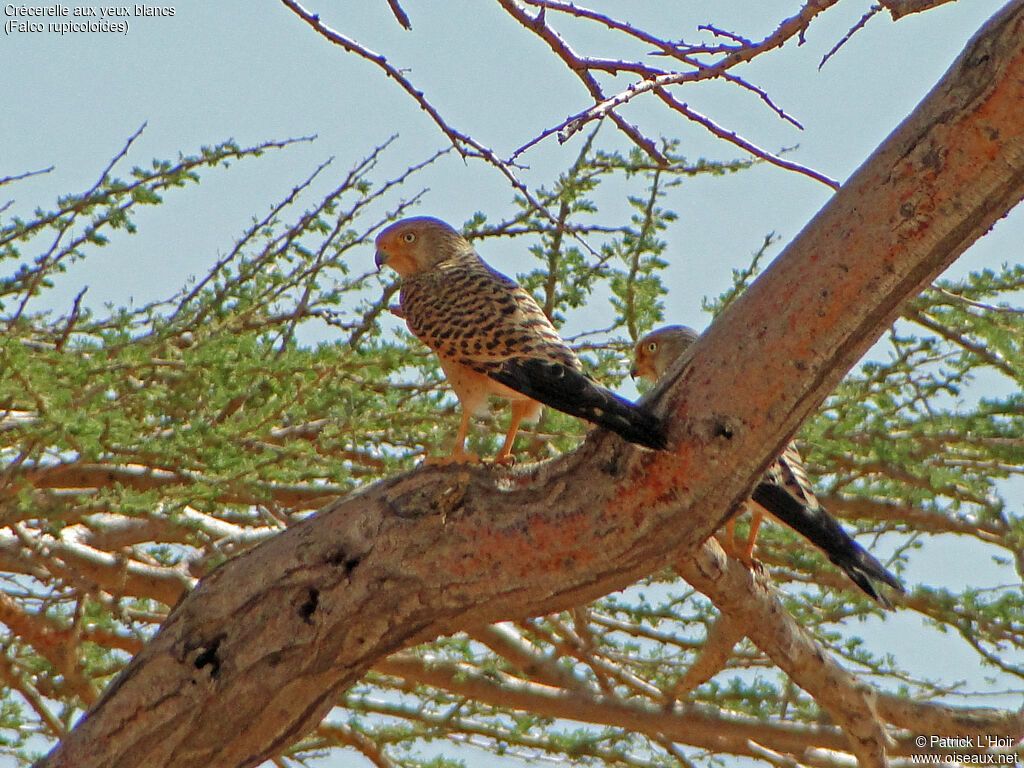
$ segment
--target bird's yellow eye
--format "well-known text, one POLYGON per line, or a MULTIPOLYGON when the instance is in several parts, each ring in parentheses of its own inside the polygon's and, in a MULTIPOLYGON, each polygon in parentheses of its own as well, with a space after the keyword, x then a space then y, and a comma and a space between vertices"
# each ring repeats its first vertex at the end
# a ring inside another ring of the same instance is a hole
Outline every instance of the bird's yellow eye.
POLYGON ((410 232, 406 232, 402 237, 403 241, 410 244, 416 241, 416 237, 415 233, 410 232))
POLYGON ((657 351, 658 346, 657 342, 650 342, 647 346, 647 350, 652 353, 657 351))

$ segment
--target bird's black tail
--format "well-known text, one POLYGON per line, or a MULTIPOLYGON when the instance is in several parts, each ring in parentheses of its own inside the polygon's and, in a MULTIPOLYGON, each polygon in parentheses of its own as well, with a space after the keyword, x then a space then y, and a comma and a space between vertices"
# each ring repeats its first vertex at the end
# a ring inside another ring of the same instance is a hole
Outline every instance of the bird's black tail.
POLYGON ((615 432, 628 441, 657 450, 663 450, 667 443, 662 420, 644 408, 614 394, 580 372, 562 364, 535 359, 512 359, 503 361, 499 368, 487 371, 491 378, 542 403, 562 412, 579 417, 615 432))
POLYGON ((877 591, 872 580, 883 582, 899 592, 905 591, 899 581, 877 560, 850 537, 837 522, 821 506, 813 507, 804 504, 794 497, 781 485, 762 481, 756 487, 752 495, 752 499, 822 550, 834 564, 841 568, 858 587, 882 606, 891 608, 889 601, 877 591))

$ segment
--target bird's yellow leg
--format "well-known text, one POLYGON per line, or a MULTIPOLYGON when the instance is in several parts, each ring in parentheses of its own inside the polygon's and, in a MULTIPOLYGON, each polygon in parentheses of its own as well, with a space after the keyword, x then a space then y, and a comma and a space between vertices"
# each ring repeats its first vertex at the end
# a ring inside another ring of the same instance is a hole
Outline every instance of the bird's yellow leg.
POLYGON ((764 515, 752 510, 749 533, 746 541, 741 543, 738 539, 736 528, 736 516, 729 519, 725 524, 725 536, 720 537, 720 541, 728 554, 744 563, 747 567, 751 567, 753 563, 752 554, 758 531, 764 515))
POLYGON ((751 515, 751 519, 747 541, 741 554, 740 559, 749 566, 753 561, 753 553, 759 529, 764 518, 764 515, 754 510, 751 515))
POLYGON ((474 454, 465 451, 464 447, 468 432, 471 415, 470 411, 463 406, 459 428, 456 435, 454 448, 450 456, 425 457, 424 463, 430 465, 445 465, 455 463, 474 463, 479 462, 479 457, 474 454))
POLYGON ((739 557, 735 543, 736 534, 735 531, 735 525, 736 515, 728 519, 724 525, 724 535, 718 534, 716 537, 728 555, 732 557, 739 557))
POLYGON ((532 404, 528 402, 517 402, 513 401, 511 404, 511 418, 509 427, 506 434, 504 443, 500 451, 495 458, 495 463, 502 464, 510 464, 514 463, 514 458, 511 454, 514 442, 516 436, 521 422, 532 404))

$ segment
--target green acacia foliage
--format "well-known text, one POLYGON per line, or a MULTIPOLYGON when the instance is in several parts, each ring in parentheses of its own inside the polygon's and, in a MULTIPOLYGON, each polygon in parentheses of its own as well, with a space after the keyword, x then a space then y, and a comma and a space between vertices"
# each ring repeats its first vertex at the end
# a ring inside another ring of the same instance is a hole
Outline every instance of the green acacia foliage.
MULTIPOLYGON (((26 217, 0 219, 0 621, 8 628, 0 655, 0 753, 26 763, 72 723, 158 624, 181 592, 212 568, 342 494, 412 466, 419 455, 447 448, 458 414, 435 361, 390 312, 397 285, 372 269, 372 238, 392 218, 408 215, 421 194, 408 194, 425 162, 391 179, 380 178, 381 147, 316 196, 311 190, 336 171, 325 164, 248 227, 200 278, 145 306, 96 309, 79 295, 71 307, 53 308, 48 293, 74 261, 92 258, 110 239, 135 233, 137 213, 227 162, 256 163, 265 151, 287 151, 289 141, 244 148, 228 143, 116 177, 131 141, 90 190, 26 217)), ((932 544, 958 536, 972 541, 968 556, 1002 563, 1000 583, 910 583, 899 612, 958 635, 976 655, 980 672, 966 683, 857 636, 866 627, 878 635, 878 610, 790 532, 772 526, 758 549, 792 612, 828 651, 887 694, 962 705, 960 696, 994 694, 1021 687, 1021 507, 1009 490, 1024 470, 1023 268, 1009 266, 938 284, 912 303, 892 332, 803 429, 803 447, 826 501, 895 571, 911 575, 932 544)), ((808 749, 837 743, 816 705, 745 640, 693 692, 679 687, 685 672, 700 660, 716 609, 668 571, 626 591, 564 614, 490 628, 400 653, 366 677, 315 732, 281 759, 306 764, 334 747, 355 748, 374 765, 451 765, 476 748, 511 757, 552 757, 577 765, 682 765, 726 754, 751 755, 750 740, 795 759, 794 737, 808 749), (705 730, 723 717, 733 723, 713 745, 705 730)), ((473 239, 517 238, 525 255, 518 276, 580 351, 595 375, 614 386, 624 376, 627 345, 665 318, 664 232, 676 216, 666 206, 666 192, 694 174, 739 171, 745 164, 688 163, 666 145, 667 169, 595 149, 592 136, 569 169, 534 195, 547 209, 538 213, 519 199, 506 219, 476 214, 463 227, 473 239), (605 306, 603 327, 587 327, 584 307, 605 306), (621 197, 598 213, 596 198, 621 197)), ((521 461, 572 449, 585 430, 577 420, 550 413, 517 444, 521 461)), ((758 269, 738 263, 735 285, 709 308, 731 300, 758 269)), ((496 428, 473 434, 475 449, 493 453, 496 428)), ((896 735, 914 724, 889 718, 896 735)))

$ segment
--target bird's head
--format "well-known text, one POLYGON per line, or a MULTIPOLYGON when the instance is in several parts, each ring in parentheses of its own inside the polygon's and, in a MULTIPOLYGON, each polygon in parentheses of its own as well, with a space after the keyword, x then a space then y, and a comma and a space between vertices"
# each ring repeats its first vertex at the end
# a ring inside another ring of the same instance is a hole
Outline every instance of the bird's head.
POLYGON ((379 234, 375 242, 376 250, 375 263, 379 269, 385 266, 392 268, 403 278, 428 270, 445 261, 473 251, 472 246, 453 228, 439 219, 428 217, 416 217, 402 220, 391 225, 379 234))
POLYGON ((698 334, 692 329, 686 326, 674 325, 660 328, 642 337, 635 345, 631 374, 633 378, 641 377, 653 383, 664 374, 674 361, 680 357, 698 338, 698 334))

